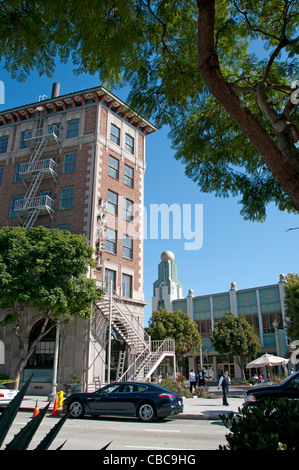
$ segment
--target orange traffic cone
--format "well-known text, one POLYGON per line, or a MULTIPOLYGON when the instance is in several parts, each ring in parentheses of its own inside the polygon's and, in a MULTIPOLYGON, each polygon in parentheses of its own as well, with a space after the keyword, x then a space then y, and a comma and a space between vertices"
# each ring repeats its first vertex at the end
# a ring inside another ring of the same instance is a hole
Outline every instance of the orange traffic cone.
POLYGON ((54 406, 52 412, 52 416, 58 416, 59 412, 58 411, 58 406, 57 397, 55 397, 54 406))
POLYGON ((32 417, 34 418, 39 412, 39 409, 38 400, 36 400, 36 403, 33 415, 32 417))

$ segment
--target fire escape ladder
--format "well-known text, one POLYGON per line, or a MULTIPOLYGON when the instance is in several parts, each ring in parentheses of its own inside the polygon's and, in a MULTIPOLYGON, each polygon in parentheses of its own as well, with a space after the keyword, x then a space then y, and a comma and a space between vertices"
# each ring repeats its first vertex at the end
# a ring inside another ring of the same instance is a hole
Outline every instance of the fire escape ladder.
POLYGON ((36 208, 29 212, 24 222, 23 223, 23 227, 27 229, 31 228, 34 224, 38 216, 40 211, 36 208))
POLYGON ((30 186, 29 186, 24 198, 24 202, 23 207, 24 209, 28 208, 30 204, 30 200, 35 197, 41 182, 43 178, 43 174, 41 171, 37 173, 36 174, 32 180, 30 186))
POLYGON ((44 150, 47 144, 47 140, 46 136, 45 136, 40 139, 42 140, 37 140, 36 145, 34 149, 28 164, 28 170, 29 172, 32 168, 34 163, 40 160, 44 150))
POLYGON ((50 177, 56 178, 57 174, 57 164, 50 158, 42 160, 42 156, 45 149, 50 140, 56 142, 59 146, 58 129, 51 125, 48 132, 44 131, 44 113, 39 111, 36 118, 36 127, 34 131, 27 136, 24 140, 29 146, 34 146, 30 158, 28 162, 20 165, 19 171, 19 175, 25 184, 29 181, 29 185, 23 200, 16 201, 14 209, 21 221, 23 227, 30 229, 34 224, 39 214, 49 214, 51 218, 54 211, 54 200, 48 195, 37 196, 38 191, 43 178, 50 177))

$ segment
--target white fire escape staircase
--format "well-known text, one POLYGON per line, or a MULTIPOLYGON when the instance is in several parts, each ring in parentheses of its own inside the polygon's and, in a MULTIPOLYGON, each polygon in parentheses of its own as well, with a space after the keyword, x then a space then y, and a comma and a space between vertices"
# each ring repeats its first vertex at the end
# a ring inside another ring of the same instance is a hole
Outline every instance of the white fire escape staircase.
POLYGON ((134 344, 137 349, 137 353, 134 360, 132 358, 127 370, 124 370, 125 360, 124 354, 120 354, 117 375, 117 381, 129 381, 136 380, 143 381, 149 378, 153 373, 165 357, 169 356, 173 357, 175 364, 175 341, 172 339, 167 339, 160 341, 152 341, 150 337, 144 329, 139 323, 137 318, 131 313, 126 305, 122 304, 118 304, 108 296, 105 296, 103 300, 97 304, 97 307, 109 322, 110 318, 112 328, 118 333, 128 346, 132 346, 134 344))
POLYGON ((54 126, 50 126, 48 132, 43 129, 44 119, 43 113, 39 112, 37 117, 36 128, 33 132, 28 132, 23 141, 32 148, 32 152, 29 162, 24 163, 19 166, 19 175, 27 188, 26 194, 23 199, 16 201, 14 210, 20 219, 23 227, 30 229, 34 224, 39 215, 48 214, 52 217, 54 210, 54 200, 48 195, 44 195, 36 196, 41 183, 44 178, 52 177, 56 179, 58 166, 52 158, 42 159, 43 153, 48 143, 56 142, 59 146, 59 140, 58 136, 59 132, 58 128, 54 126))

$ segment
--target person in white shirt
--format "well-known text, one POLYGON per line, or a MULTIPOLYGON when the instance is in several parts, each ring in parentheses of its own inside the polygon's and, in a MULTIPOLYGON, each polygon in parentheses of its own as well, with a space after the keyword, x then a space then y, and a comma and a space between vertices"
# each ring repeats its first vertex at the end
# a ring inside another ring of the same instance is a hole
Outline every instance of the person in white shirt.
POLYGON ((224 406, 228 406, 227 397, 229 386, 231 383, 230 377, 228 375, 228 371, 225 371, 224 375, 221 376, 219 381, 218 388, 222 387, 223 395, 223 404, 224 406))
POLYGON ((191 370, 189 374, 190 391, 192 394, 193 387, 195 390, 196 386, 196 376, 194 370, 195 369, 191 369, 191 370))

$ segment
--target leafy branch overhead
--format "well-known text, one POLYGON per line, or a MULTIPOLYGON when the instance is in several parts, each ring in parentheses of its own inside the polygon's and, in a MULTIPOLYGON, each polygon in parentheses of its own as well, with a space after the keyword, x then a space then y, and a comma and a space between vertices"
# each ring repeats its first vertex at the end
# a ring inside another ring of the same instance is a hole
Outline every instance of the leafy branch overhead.
POLYGON ((68 2, 39 1, 26 3, 13 0, 0 0, 0 56, 6 69, 18 80, 24 80, 33 69, 52 77, 55 71, 56 60, 73 61, 75 74, 86 72, 98 75, 106 86, 130 85, 129 102, 136 110, 155 120, 158 125, 169 125, 176 158, 184 162, 186 174, 205 192, 213 192, 219 197, 237 196, 242 207, 241 213, 246 220, 265 220, 267 204, 274 203, 281 210, 299 212, 298 103, 292 84, 298 77, 298 2, 294 0, 229 0, 154 0, 115 0, 68 2))

